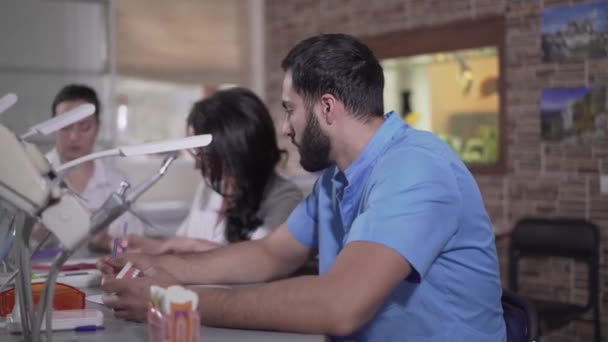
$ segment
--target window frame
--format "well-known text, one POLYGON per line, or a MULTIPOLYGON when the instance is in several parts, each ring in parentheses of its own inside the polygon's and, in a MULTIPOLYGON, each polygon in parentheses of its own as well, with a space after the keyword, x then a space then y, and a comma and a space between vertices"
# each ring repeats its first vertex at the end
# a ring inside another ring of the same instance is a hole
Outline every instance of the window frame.
POLYGON ((498 90, 499 94, 498 115, 498 145, 499 157, 495 163, 465 163, 472 173, 481 174, 506 174, 507 147, 508 135, 506 122, 505 99, 505 77, 506 64, 505 41, 505 19, 501 16, 488 17, 416 29, 394 31, 383 34, 362 37, 362 41, 372 49, 378 59, 401 58, 424 54, 440 53, 466 49, 472 49, 490 46, 496 46, 499 62, 498 90))

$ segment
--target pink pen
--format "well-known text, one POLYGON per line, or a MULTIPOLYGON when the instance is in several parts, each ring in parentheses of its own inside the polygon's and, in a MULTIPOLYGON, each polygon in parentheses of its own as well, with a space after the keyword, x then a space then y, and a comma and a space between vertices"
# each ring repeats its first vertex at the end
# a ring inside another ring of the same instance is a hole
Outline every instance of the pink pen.
POLYGON ((120 237, 114 238, 113 243, 112 254, 112 258, 116 258, 116 256, 120 253, 124 253, 126 250, 128 246, 127 237, 127 224, 126 221, 123 225, 123 233, 122 237, 120 237))
POLYGON ((128 246, 127 233, 128 229, 127 228, 127 222, 124 222, 123 227, 123 234, 122 239, 120 243, 121 253, 124 253, 126 250, 128 246))

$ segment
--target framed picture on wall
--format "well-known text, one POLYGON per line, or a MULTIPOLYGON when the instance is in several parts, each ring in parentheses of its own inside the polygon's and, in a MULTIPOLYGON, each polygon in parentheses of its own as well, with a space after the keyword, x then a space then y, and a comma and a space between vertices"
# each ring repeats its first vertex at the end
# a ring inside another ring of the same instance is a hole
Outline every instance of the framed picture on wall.
POLYGON ((579 87, 555 88, 547 88, 542 91, 540 107, 541 113, 541 135, 544 140, 559 141, 571 139, 576 139, 581 136, 586 135, 600 134, 608 119, 608 114, 605 107, 606 97, 606 90, 604 86, 600 86, 588 87, 583 86, 579 87))
POLYGON ((608 43, 607 12, 608 4, 604 1, 565 5, 547 8, 542 14, 542 25, 541 23, 543 59, 548 62, 571 59, 582 59, 590 57, 595 58, 608 56, 608 43))

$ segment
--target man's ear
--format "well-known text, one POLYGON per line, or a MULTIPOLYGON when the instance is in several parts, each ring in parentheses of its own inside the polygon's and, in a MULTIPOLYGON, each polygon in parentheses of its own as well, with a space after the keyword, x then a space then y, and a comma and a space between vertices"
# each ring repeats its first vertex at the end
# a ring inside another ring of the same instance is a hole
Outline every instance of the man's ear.
POLYGON ((338 101, 334 96, 330 94, 325 94, 321 96, 320 105, 321 103, 321 113, 327 125, 332 125, 336 120, 338 101))

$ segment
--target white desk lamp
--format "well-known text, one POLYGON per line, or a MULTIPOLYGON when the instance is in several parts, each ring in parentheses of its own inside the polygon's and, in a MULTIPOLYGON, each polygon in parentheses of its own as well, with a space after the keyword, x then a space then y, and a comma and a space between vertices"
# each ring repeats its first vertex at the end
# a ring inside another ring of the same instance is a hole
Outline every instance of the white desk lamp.
MULTIPOLYGON (((41 134, 48 135, 85 118, 91 115, 95 112, 95 106, 91 104, 83 104, 72 109, 60 115, 30 127, 24 134, 19 137, 24 140, 36 134, 41 134)), ((27 142, 22 142, 23 147, 29 155, 30 159, 36 163, 38 169, 44 173, 48 173, 51 169, 45 159, 37 152, 37 148, 27 142)), ((17 97, 15 94, 9 93, 0 98, 0 114, 16 103, 17 97)), ((14 237, 14 224, 10 224, 8 228, 9 233, 6 237, 14 237)), ((3 245, 3 254, 8 254, 12 243, 3 245)), ((17 273, 13 273, 9 278, 7 282, 11 281, 17 273)), ((14 176, 19 177, 19 172, 14 172, 14 176)), ((15 216, 10 221, 14 223, 15 216)), ((23 181, 28 181, 24 176, 23 181)), ((14 184, 11 180, 7 182, 14 184)), ((16 194, 12 194, 8 196, 13 196, 16 194)), ((3 284, 3 287, 7 284, 3 284)))
MULTIPOLYGON (((42 134, 47 135, 55 132, 63 128, 81 120, 91 115, 95 112, 95 106, 91 104, 83 104, 72 109, 60 115, 32 126, 20 137, 23 140, 35 134, 42 134)), ((24 149, 31 154, 30 158, 38 164, 38 168, 45 171, 44 173, 48 173, 50 169, 45 159, 37 154, 34 146, 26 142, 22 142, 24 149)), ((14 226, 15 215, 9 220, 11 223, 7 230, 7 238, 2 247, 2 252, 0 254, 4 256, 0 260, 4 260, 5 255, 10 251, 15 234, 15 224, 14 226)), ((0 98, 0 113, 1 113, 16 103, 18 97, 14 94, 10 93, 0 98)), ((11 274, 4 284, 0 288, 1 290, 8 285, 12 281, 19 271, 19 269, 11 274)), ((20 174, 16 171, 15 176, 20 174)), ((42 246, 41 242, 38 247, 42 246)))
MULTIPOLYGON (((16 207, 18 213, 13 216, 9 229, 13 229, 20 224, 15 224, 15 219, 25 227, 10 233, 9 237, 17 237, 17 245, 22 245, 18 250, 17 260, 21 262, 19 269, 13 273, 9 279, 2 287, 8 285, 17 275, 20 269, 24 270, 16 282, 17 287, 24 288, 18 284, 30 284, 31 277, 29 263, 30 254, 29 240, 32 229, 36 221, 34 218, 50 203, 57 199, 61 194, 58 184, 52 185, 49 181, 49 177, 52 173, 51 167, 46 159, 34 145, 23 140, 37 134, 50 134, 60 129, 92 115, 95 111, 95 106, 88 104, 83 104, 61 115, 50 119, 29 128, 22 136, 18 138, 4 126, 0 125, 0 158, 4 161, 3 166, 0 170, 0 197, 7 199, 10 204, 16 207)), ((22 291, 30 294, 19 298, 24 300, 19 302, 21 310, 24 314, 33 317, 33 302, 31 296, 31 291, 22 291)), ((18 97, 14 94, 8 94, 0 98, 0 113, 11 107, 16 101, 18 97)), ((31 339, 29 327, 24 326, 24 336, 27 341, 31 339)), ((10 246, 3 246, 9 250, 10 246)))
MULTIPOLYGON (((0 254, 0 261, 3 261, 6 256, 10 250, 12 243, 14 235, 13 222, 14 224, 14 216, 8 221, 12 222, 8 225, 7 233, 3 242, 2 251, 0 254)), ((17 95, 13 93, 8 93, 0 97, 0 114, 11 108, 17 101, 17 95)), ((0 215, 0 222, 1 222, 4 215, 0 215)))
POLYGON ((62 173, 66 170, 73 167, 88 161, 101 158, 117 156, 126 157, 151 154, 162 153, 181 150, 194 148, 207 145, 211 142, 212 138, 210 134, 205 134, 158 142, 153 142, 129 146, 124 146, 116 148, 93 153, 76 159, 61 165, 55 170, 59 173, 62 173))
MULTIPOLYGON (((130 205, 161 178, 175 158, 175 154, 166 158, 157 174, 128 192, 129 183, 124 183, 120 190, 110 196, 98 210, 90 214, 73 195, 63 189, 63 183, 57 181, 57 176, 68 169, 86 161, 109 156, 128 156, 168 152, 208 145, 212 140, 210 135, 204 135, 153 143, 122 147, 92 154, 59 167, 56 174, 39 151, 33 145, 25 143, 0 124, 0 159, 12 161, 0 169, 0 196, 19 209, 21 214, 16 237, 19 263, 21 271, 16 281, 17 294, 23 335, 26 341, 40 341, 41 326, 46 312, 47 342, 52 338, 52 302, 57 274, 68 257, 93 234, 106 226, 129 209, 130 205), (40 302, 38 314, 33 313, 29 240, 33 227, 36 222, 36 217, 40 217, 44 225, 59 238, 64 248, 60 256, 56 259, 50 272, 40 302)), ((28 130, 27 137, 30 131, 44 134, 49 131, 36 125, 36 129, 28 130)), ((49 125, 56 130, 58 126, 49 125)))
POLYGON ((13 93, 8 93, 6 94, 0 98, 0 114, 4 112, 14 105, 17 101, 17 96, 13 93))
POLYGON ((60 115, 54 117, 41 123, 35 125, 29 128, 20 138, 24 140, 36 134, 40 134, 47 135, 55 132, 63 128, 81 120, 91 115, 95 112, 95 106, 87 103, 74 108, 60 115))
MULTIPOLYGON (((48 198, 50 188, 41 176, 50 174, 51 168, 47 160, 33 144, 23 141, 36 134, 50 134, 73 123, 93 114, 96 106, 89 104, 83 104, 63 114, 30 127, 18 140, 6 127, 0 125, 0 157, 4 165, 2 171, 6 171, 0 177, 0 196, 6 198, 9 202, 14 204, 20 209, 31 215, 35 215, 37 207, 43 206, 48 198)), ((3 96, 1 103, 8 104, 16 100, 16 96, 8 96, 9 100, 4 100, 7 96, 3 96)))

